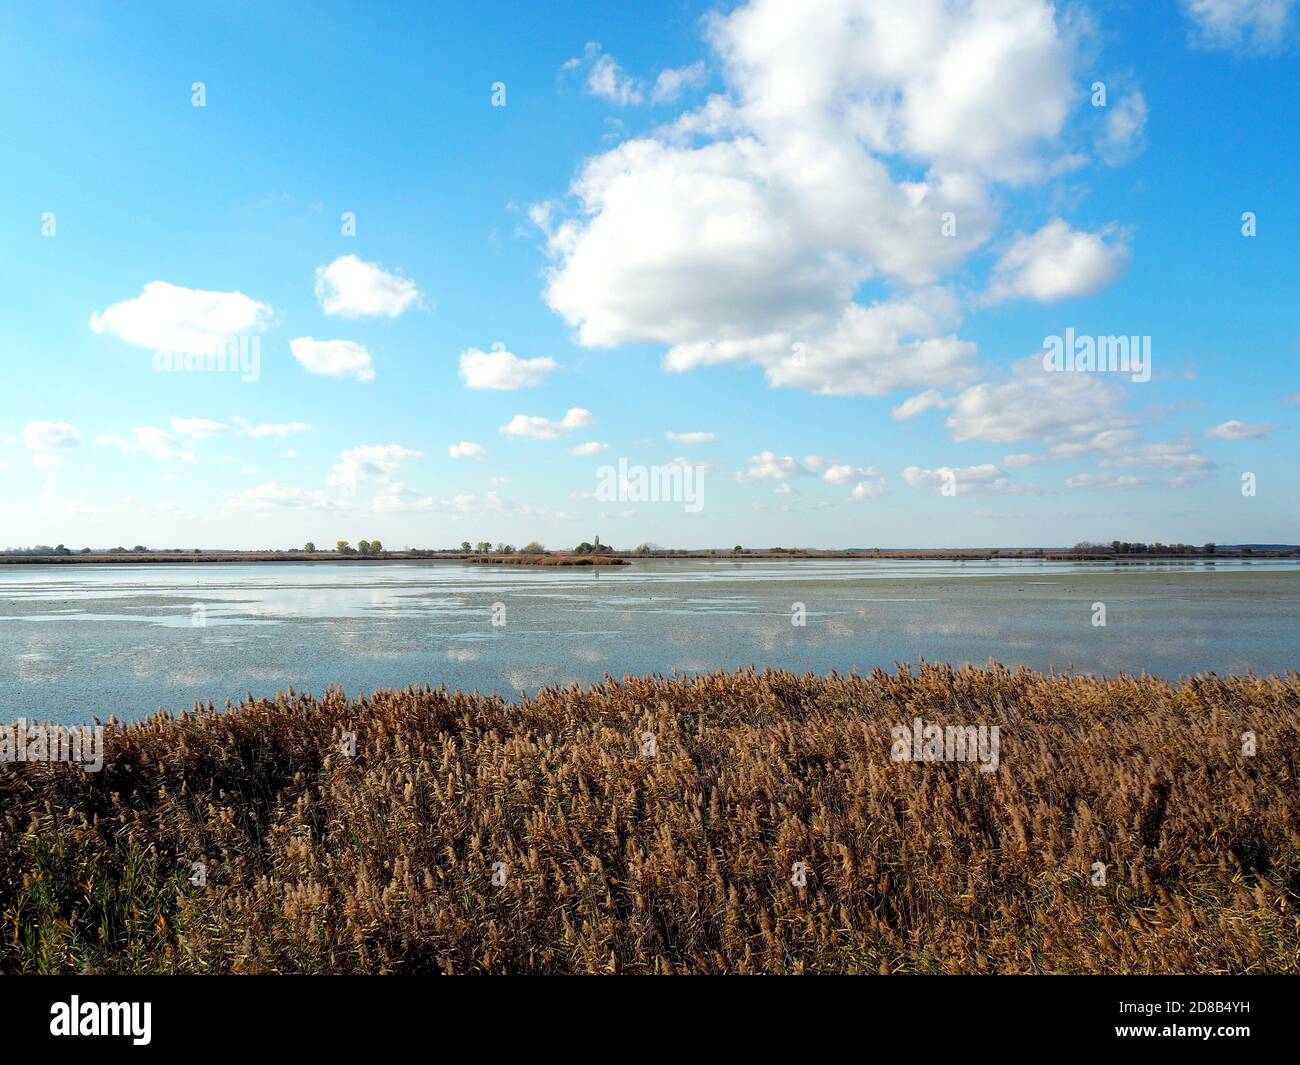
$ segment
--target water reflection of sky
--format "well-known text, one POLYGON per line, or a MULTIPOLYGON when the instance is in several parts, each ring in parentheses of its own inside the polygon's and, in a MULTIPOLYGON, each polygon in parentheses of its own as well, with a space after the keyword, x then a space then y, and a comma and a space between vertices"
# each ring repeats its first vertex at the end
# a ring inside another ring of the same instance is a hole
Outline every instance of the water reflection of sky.
POLYGON ((512 694, 544 686, 597 682, 602 676, 771 666, 804 672, 861 671, 924 659, 1114 672, 1278 672, 1300 664, 1300 565, 1287 561, 1131 564, 1047 564, 1031 561, 970 562, 646 560, 613 570, 483 567, 457 563, 0 567, 0 719, 37 715, 69 720, 114 714, 121 718, 292 687, 313 692, 336 683, 351 692, 424 683, 512 694), (1091 603, 1107 602, 1108 626, 1091 626, 1091 603), (490 623, 496 602, 507 610, 504 627, 490 623), (791 624, 798 603, 806 625, 791 624))

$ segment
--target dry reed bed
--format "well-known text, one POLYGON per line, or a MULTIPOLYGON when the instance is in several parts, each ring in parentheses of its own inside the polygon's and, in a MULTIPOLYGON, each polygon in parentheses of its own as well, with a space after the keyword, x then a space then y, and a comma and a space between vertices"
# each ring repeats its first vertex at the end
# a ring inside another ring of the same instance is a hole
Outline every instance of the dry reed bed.
POLYGON ((0 970, 17 971, 352 972, 1293 972, 1299 970, 1300 790, 1296 787, 1300 678, 1200 677, 1178 687, 1150 678, 1099 679, 932 665, 860 677, 744 672, 689 679, 631 678, 585 690, 543 690, 526 703, 424 688, 358 698, 294 696, 112 728, 103 772, 28 764, 0 765, 0 970), (1001 726, 1001 766, 891 763, 889 728, 916 718, 1001 726), (206 862, 207 886, 189 885, 192 861, 206 862), (1241 756, 1241 733, 1257 733, 1258 754, 1241 756), (807 862, 807 887, 791 886, 793 863, 807 862), (338 751, 347 731, 357 735, 354 758, 338 751), (1106 886, 1090 882, 1096 861, 1108 865, 1106 886), (655 734, 657 755, 642 755, 644 733, 655 734), (491 883, 496 862, 505 863, 505 884, 491 883))

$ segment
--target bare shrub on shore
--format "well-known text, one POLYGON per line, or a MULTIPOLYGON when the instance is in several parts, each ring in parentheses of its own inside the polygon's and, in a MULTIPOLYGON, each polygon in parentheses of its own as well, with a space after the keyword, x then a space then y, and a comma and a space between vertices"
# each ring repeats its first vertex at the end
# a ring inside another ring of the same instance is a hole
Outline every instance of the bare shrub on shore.
POLYGON ((29 763, 0 765, 0 966, 2 971, 354 972, 865 972, 1028 973, 1296 972, 1300 967, 1300 786, 1300 677, 1198 677, 1176 686, 1149 677, 1105 679, 926 665, 856 678, 748 671, 687 679, 631 678, 587 689, 545 689, 525 703, 429 688, 316 698, 295 694, 109 728, 103 772, 29 763), (891 762, 890 729, 919 717, 930 723, 999 725, 1002 757, 995 773, 968 764, 891 762), (1256 736, 1256 754, 1242 754, 1245 732, 1256 736), (196 861, 206 871, 202 887, 190 882, 196 861))

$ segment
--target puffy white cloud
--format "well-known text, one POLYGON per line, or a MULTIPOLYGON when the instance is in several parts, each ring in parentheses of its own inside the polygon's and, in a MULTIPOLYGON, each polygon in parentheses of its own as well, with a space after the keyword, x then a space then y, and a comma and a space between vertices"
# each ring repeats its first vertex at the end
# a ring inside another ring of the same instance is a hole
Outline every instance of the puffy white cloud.
POLYGON ((926 289, 868 307, 849 303, 838 320, 802 334, 777 333, 741 341, 704 341, 674 346, 665 357, 665 368, 679 372, 701 366, 733 361, 752 362, 764 366, 766 379, 775 387, 795 387, 825 395, 884 395, 900 389, 924 387, 932 382, 957 387, 974 377, 976 346, 953 335, 938 335, 957 324, 957 303, 950 293, 940 289, 926 289))
POLYGON ((315 276, 315 294, 325 314, 352 318, 376 316, 394 318, 409 309, 423 306, 423 296, 414 282, 403 276, 385 271, 378 264, 364 261, 355 255, 347 255, 317 269, 315 276))
POLYGON ((125 453, 143 453, 161 461, 192 461, 194 452, 178 446, 178 442, 173 435, 161 429, 153 427, 138 427, 131 430, 129 436, 102 435, 96 438, 96 443, 101 446, 115 447, 125 453))
POLYGON ((1020 176, 1035 169, 1034 149, 1059 134, 1076 91, 1072 84, 1073 60, 1050 3, 1028 0, 973 4, 952 0, 822 0, 794 6, 781 0, 746 3, 728 16, 713 19, 710 37, 725 61, 727 79, 749 124, 768 134, 789 123, 809 127, 834 123, 874 150, 924 160, 943 168, 981 171, 1001 176, 1020 176))
POLYGON ((1183 11, 1192 22, 1196 41, 1207 48, 1265 52, 1277 51, 1293 38, 1296 30, 1298 5, 1296 0, 1182 0, 1183 11))
POLYGON ((593 441, 581 444, 571 448, 569 453, 576 456, 587 456, 596 454, 609 450, 609 444, 593 441))
POLYGON ((558 365, 553 359, 545 357, 522 359, 507 350, 495 349, 487 353, 473 347, 461 353, 459 368, 460 377, 468 388, 491 390, 515 390, 539 385, 558 365))
MULTIPOLYGON (((869 486, 879 482, 879 489, 883 491, 884 483, 879 470, 874 466, 859 467, 814 455, 808 455, 801 461, 791 456, 779 456, 773 451, 765 451, 751 457, 747 468, 736 473, 735 480, 741 484, 765 481, 787 482, 798 478, 819 476, 824 482, 835 485, 847 485, 855 481, 866 482, 869 486)), ((777 494, 793 494, 793 488, 786 483, 776 489, 777 494)), ((863 498, 869 487, 856 497, 863 498)))
POLYGON ((791 456, 778 457, 773 451, 766 451, 751 457, 748 469, 735 473, 735 481, 743 483, 765 480, 788 480, 796 477, 809 476, 811 472, 809 468, 791 456))
POLYGON ((1071 49, 1046 0, 1012 0, 979 6, 953 0, 822 0, 802 5, 756 0, 709 22, 709 39, 722 64, 727 91, 653 136, 628 141, 588 161, 571 185, 578 211, 558 221, 554 207, 533 216, 545 230, 550 259, 545 298, 591 348, 646 340, 670 345, 667 367, 679 370, 731 360, 762 364, 771 383, 833 394, 883 394, 893 389, 945 386, 969 371, 975 348, 956 339, 928 299, 909 293, 883 299, 868 310, 852 302, 863 283, 876 278, 904 286, 931 285, 989 238, 995 217, 988 184, 1049 173, 1056 164, 1047 158, 1076 94, 1071 49), (802 363, 793 356, 795 343, 804 345, 802 363), (948 211, 957 227, 943 231, 948 211))
POLYGON ((154 350, 190 354, 210 354, 223 349, 231 339, 263 332, 272 316, 272 308, 241 293, 189 289, 161 281, 146 283, 139 296, 112 305, 103 311, 91 315, 90 326, 94 333, 115 335, 129 344, 154 350))
POLYGON ((232 509, 241 510, 268 511, 282 509, 333 510, 339 507, 324 492, 308 491, 298 487, 285 486, 274 482, 267 482, 237 494, 228 501, 227 506, 232 509))
POLYGON ((997 263, 988 297, 991 302, 1012 298, 1029 298, 1045 303, 1096 292, 1115 280, 1128 262, 1129 252, 1126 236, 1111 227, 1096 234, 1073 230, 1066 221, 1058 218, 1048 223, 1035 233, 1018 238, 997 263))
POLYGON ((695 431, 680 433, 668 431, 664 434, 666 439, 684 446, 695 446, 714 442, 717 435, 711 432, 695 431))
POLYGON ((449 446, 448 451, 449 456, 454 459, 468 459, 479 460, 488 458, 488 452, 482 445, 472 442, 463 440, 456 444, 449 446))
POLYGON ((838 485, 847 484, 859 479, 879 477, 880 472, 875 466, 857 467, 846 464, 834 464, 825 469, 822 476, 827 483, 838 485))
POLYGON ((595 424, 596 418, 586 409, 574 407, 569 409, 561 420, 555 422, 542 417, 518 414, 508 423, 500 427, 499 432, 507 436, 536 439, 554 439, 595 424))
POLYGON ((874 476, 855 485, 851 493, 852 498, 859 501, 876 499, 884 495, 887 489, 885 478, 877 472, 874 476))
POLYGON ((1236 419, 1230 419, 1208 430, 1206 435, 1213 438, 1226 441, 1236 441, 1260 438, 1265 436, 1275 428, 1273 424, 1257 423, 1246 423, 1236 419))
MULTIPOLYGON (((745 358, 768 362, 788 355, 797 339, 811 345, 836 332, 850 334, 855 322, 849 312, 854 291, 878 268, 910 282, 929 282, 942 267, 954 265, 985 234, 983 193, 967 180, 955 178, 907 193, 893 186, 883 166, 864 157, 856 162, 819 158, 820 146, 808 145, 787 162, 769 159, 770 149, 748 138, 690 149, 648 140, 631 141, 589 162, 573 188, 584 207, 584 220, 565 222, 549 231, 548 248, 554 263, 547 276, 546 299, 577 330, 580 344, 596 348, 649 339, 675 346, 667 362, 672 369, 745 358), (938 219, 942 210, 960 210, 967 220, 959 238, 943 238, 938 219), (771 172, 789 165, 789 175, 771 172)), ((866 359, 888 357, 890 352, 868 351, 866 359)))
MULTIPOLYGON (((880 470, 874 466, 858 467, 841 463, 831 463, 822 470, 822 480, 833 485, 854 485, 850 494, 853 499, 861 501, 879 498, 886 492, 886 481, 880 470)), ((814 467, 819 464, 811 462, 814 457, 810 456, 805 464, 814 467)))
POLYGON ((952 410, 945 423, 954 442, 978 440, 996 443, 1010 443, 1033 438, 1066 441, 1087 439, 1099 432, 1127 427, 1132 420, 1120 410, 1124 394, 1116 383, 1085 372, 1049 372, 1043 368, 1041 356, 1030 356, 1014 365, 1009 379, 998 382, 982 382, 964 390, 954 399, 952 410))
POLYGON ((932 469, 909 466, 903 470, 903 478, 914 487, 929 487, 939 494, 956 495, 976 493, 986 493, 1020 495, 1025 494, 1037 494, 1036 489, 1016 484, 994 464, 982 464, 964 468, 942 467, 932 469))
POLYGON ((290 341, 290 349, 295 359, 311 373, 327 376, 350 376, 364 382, 373 380, 375 376, 371 357, 367 349, 361 344, 346 340, 317 340, 311 337, 300 337, 290 341))
POLYGON ((341 453, 327 480, 329 484, 339 486, 346 495, 355 494, 358 484, 364 481, 386 482, 393 479, 405 461, 422 458, 422 453, 396 444, 359 446, 341 453))

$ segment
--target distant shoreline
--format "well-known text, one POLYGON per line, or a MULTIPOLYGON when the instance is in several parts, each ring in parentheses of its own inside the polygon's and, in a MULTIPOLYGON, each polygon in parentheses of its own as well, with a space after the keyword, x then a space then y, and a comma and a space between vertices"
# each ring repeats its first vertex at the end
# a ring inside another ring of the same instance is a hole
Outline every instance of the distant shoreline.
MULTIPOLYGON (((1067 549, 852 550, 800 551, 747 550, 743 552, 695 550, 649 552, 611 552, 597 556, 576 556, 571 552, 553 552, 528 560, 535 565, 584 565, 583 558, 614 560, 613 565, 641 560, 690 560, 765 561, 799 560, 912 561, 1015 561, 1144 563, 1148 562, 1300 559, 1300 547, 1278 550, 1221 550, 1212 555, 1201 553, 1136 554, 1076 553, 1067 549)), ((430 560, 521 564, 521 556, 412 550, 408 551, 385 551, 378 555, 342 554, 337 552, 267 551, 198 552, 170 551, 50 555, 0 554, 0 565, 155 564, 308 563, 372 563, 430 560)))

